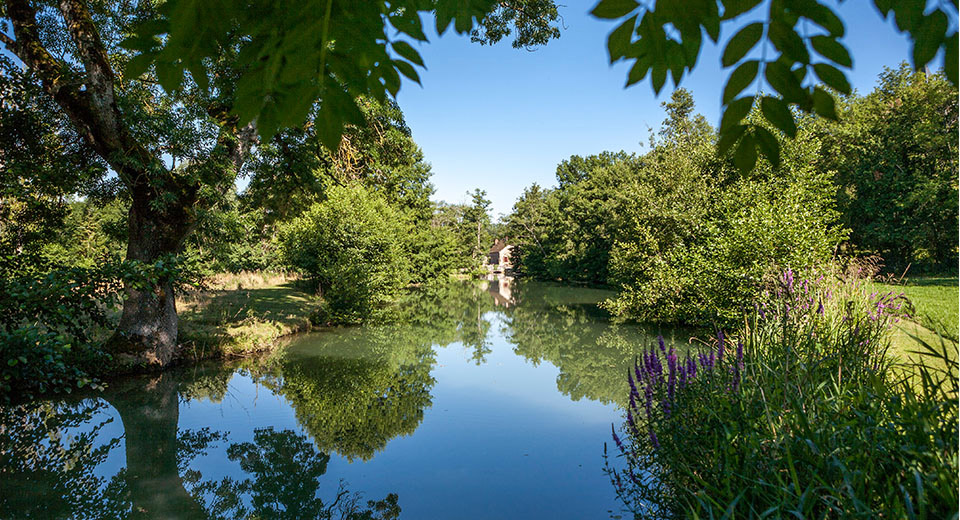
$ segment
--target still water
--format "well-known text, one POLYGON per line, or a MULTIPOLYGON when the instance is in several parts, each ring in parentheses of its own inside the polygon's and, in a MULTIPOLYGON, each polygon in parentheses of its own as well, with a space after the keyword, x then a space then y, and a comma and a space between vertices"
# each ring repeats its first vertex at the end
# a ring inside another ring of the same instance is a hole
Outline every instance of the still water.
MULTIPOLYGON (((620 516, 611 484, 603 472, 603 451, 613 423, 622 421, 619 405, 626 399, 625 374, 639 350, 651 344, 657 332, 612 322, 595 304, 610 295, 603 291, 505 279, 420 290, 395 309, 391 324, 319 331, 296 338, 284 349, 265 359, 209 364, 112 383, 104 393, 3 408, 0 417, 0 518, 133 518, 528 519, 600 519, 620 516)), ((667 342, 686 342, 686 334, 667 334, 667 342)))

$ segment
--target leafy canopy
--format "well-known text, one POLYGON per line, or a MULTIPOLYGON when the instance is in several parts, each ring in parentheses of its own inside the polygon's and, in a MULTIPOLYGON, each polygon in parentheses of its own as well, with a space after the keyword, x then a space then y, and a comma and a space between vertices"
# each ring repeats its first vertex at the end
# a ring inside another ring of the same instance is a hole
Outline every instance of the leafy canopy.
MULTIPOLYGON (((793 138, 798 133, 793 109, 835 120, 839 117, 831 91, 850 95, 851 87, 844 70, 852 67, 853 60, 847 47, 840 40, 845 34, 844 22, 827 3, 813 0, 661 0, 652 4, 629 0, 601 0, 591 12, 598 18, 618 21, 619 25, 607 36, 610 62, 633 61, 625 86, 637 84, 649 75, 654 91, 660 93, 669 75, 678 87, 684 75, 696 66, 705 34, 714 44, 719 42, 722 27, 734 28, 741 25, 743 18, 756 15, 759 19, 744 25, 725 44, 721 59, 723 67, 732 69, 722 92, 723 114, 719 131, 719 150, 721 154, 736 147, 735 164, 743 172, 749 171, 756 165, 758 149, 775 167, 780 161, 779 137, 761 124, 745 120, 753 107, 759 107, 764 119, 783 135, 793 138), (780 96, 762 95, 760 91, 768 88, 780 96), (757 93, 751 94, 746 90, 755 85, 757 93)), ((957 19, 957 1, 933 3, 928 10, 926 0, 873 0, 881 17, 892 17, 899 31, 907 34, 913 43, 912 62, 916 69, 924 68, 942 50, 946 75, 953 84, 957 85, 958 41, 956 24, 949 21, 957 19)))

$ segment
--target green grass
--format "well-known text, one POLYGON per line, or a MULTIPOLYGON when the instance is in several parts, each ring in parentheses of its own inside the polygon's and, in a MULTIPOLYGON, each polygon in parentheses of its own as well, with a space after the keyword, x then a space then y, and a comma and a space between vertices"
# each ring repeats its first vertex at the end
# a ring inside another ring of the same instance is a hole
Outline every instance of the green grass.
POLYGON ((282 337, 311 329, 310 316, 315 312, 320 300, 303 289, 297 280, 283 275, 255 273, 242 273, 237 275, 220 275, 211 280, 206 289, 185 295, 178 300, 181 322, 180 335, 185 357, 197 359, 221 356, 243 356, 273 348, 282 337))
POLYGON ((960 299, 960 288, 957 277, 909 277, 898 283, 873 283, 874 289, 878 292, 892 291, 896 293, 902 292, 914 305, 914 319, 910 321, 902 321, 896 326, 891 339, 894 353, 902 358, 917 358, 914 352, 921 350, 918 339, 933 345, 941 345, 942 338, 952 343, 952 348, 948 349, 955 356, 957 355, 958 325, 960 321, 958 306, 960 299))

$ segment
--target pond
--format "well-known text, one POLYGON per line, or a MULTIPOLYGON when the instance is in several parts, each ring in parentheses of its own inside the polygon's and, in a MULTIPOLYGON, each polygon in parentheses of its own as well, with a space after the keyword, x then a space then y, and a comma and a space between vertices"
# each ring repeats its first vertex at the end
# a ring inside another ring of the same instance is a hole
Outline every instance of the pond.
MULTIPOLYGON (((419 519, 562 518, 579 519, 620 517, 613 489, 603 470, 603 454, 612 424, 622 422, 620 404, 629 396, 624 377, 637 352, 655 342, 656 331, 611 322, 595 304, 610 295, 606 291, 498 278, 417 291, 393 311, 391 324, 319 331, 295 338, 287 347, 263 359, 203 364, 155 375, 112 382, 104 393, 4 407, 0 416, 0 518, 318 518, 353 519, 398 518, 419 519)), ((667 334, 667 342, 685 343, 686 333, 667 334)))

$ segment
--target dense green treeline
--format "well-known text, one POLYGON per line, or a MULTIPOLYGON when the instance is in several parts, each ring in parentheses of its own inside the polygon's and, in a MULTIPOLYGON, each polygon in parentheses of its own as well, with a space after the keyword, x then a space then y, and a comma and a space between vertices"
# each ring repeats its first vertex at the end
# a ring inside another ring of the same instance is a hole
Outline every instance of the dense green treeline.
MULTIPOLYGON (((915 263, 929 269, 951 269, 957 258, 957 142, 957 91, 939 74, 912 72, 905 66, 885 72, 877 89, 867 96, 854 95, 839 99, 845 118, 838 123, 811 117, 801 118, 796 138, 784 142, 778 166, 763 160, 747 175, 734 166, 735 156, 717 157, 717 132, 700 116, 695 115, 691 94, 681 89, 664 105, 668 116, 644 155, 605 152, 589 157, 574 156, 557 166, 557 188, 545 189, 535 184, 525 190, 507 219, 507 233, 516 241, 521 271, 537 278, 615 286, 620 293, 605 304, 615 314, 644 321, 698 323, 734 320, 756 296, 765 277, 784 268, 805 269, 842 255, 880 254, 891 270, 915 263)), ((749 117, 761 124, 757 110, 749 117)))
MULTIPOLYGON (((0 130, 11 147, 4 150, 0 202, 0 293, 5 311, 0 319, 0 337, 5 363, 0 388, 38 392, 58 390, 95 380, 97 366, 109 366, 103 347, 117 321, 118 306, 125 298, 122 283, 148 284, 165 277, 176 281, 175 290, 200 283, 209 274, 250 270, 296 271, 314 285, 323 302, 320 314, 312 318, 319 323, 355 323, 363 320, 397 297, 405 286, 446 279, 452 273, 475 270, 482 260, 478 243, 486 250, 492 226, 484 192, 476 190, 470 203, 446 204, 431 201, 430 169, 395 103, 363 102, 365 125, 347 128, 337 153, 322 147, 310 127, 282 131, 261 145, 242 171, 248 182, 241 190, 234 186, 209 194, 211 204, 198 210, 195 229, 179 254, 151 263, 123 261, 128 239, 129 196, 94 167, 89 182, 61 183, 75 165, 49 149, 63 133, 40 120, 22 121, 28 114, 7 110, 0 113, 0 130)), ((13 76, 4 87, 33 100, 13 76)))

